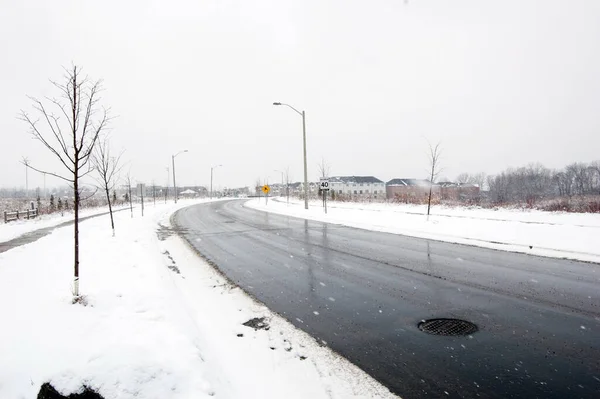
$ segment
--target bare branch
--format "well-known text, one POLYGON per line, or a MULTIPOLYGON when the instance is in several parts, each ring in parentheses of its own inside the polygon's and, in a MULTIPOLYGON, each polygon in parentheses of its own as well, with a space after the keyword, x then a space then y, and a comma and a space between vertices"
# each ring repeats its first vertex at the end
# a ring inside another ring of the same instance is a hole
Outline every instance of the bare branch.
POLYGON ((328 178, 329 176, 331 167, 330 166, 323 157, 320 164, 318 164, 318 166, 319 176, 322 178, 328 178))
MULTIPOLYGON (((62 104, 57 100, 52 98, 46 97, 48 101, 49 101, 56 105, 61 111, 69 125, 70 131, 73 131, 73 128, 71 120, 66 112, 64 108, 64 105, 62 104)), ((63 137, 61 135, 63 146, 66 147, 66 145, 63 137)))
POLYGON ((82 178, 95 171, 95 167, 94 167, 90 165, 88 168, 88 170, 86 172, 82 173, 79 174, 79 178, 82 178))
POLYGON ((90 195, 84 198, 81 198, 80 196, 80 201, 85 201, 91 198, 96 195, 97 191, 98 193, 98 189, 97 187, 93 187, 95 188, 94 192, 90 195))
MULTIPOLYGON (((33 97, 29 97, 34 103, 34 108, 43 116, 51 130, 51 131, 59 143, 61 142, 62 133, 57 132, 57 131, 51 120, 51 119, 55 118, 47 112, 42 102, 37 99, 33 97)), ((61 146, 66 157, 72 162, 73 162, 67 150, 66 146, 61 146)), ((36 128, 36 133, 40 134, 39 133, 36 128)))
MULTIPOLYGON (((22 111, 20 117, 21 120, 29 124, 31 130, 31 134, 35 137, 34 138, 40 141, 45 145, 47 149, 51 151, 61 162, 71 173, 74 173, 73 169, 67 163, 63 158, 63 156, 56 150, 54 148, 44 137, 40 132, 37 127, 37 121, 34 121, 29 118, 28 114, 22 111)), ((68 160, 72 162, 71 158, 66 153, 68 160)))
POLYGON ((40 173, 47 174, 53 176, 54 176, 68 182, 72 183, 73 182, 72 178, 71 180, 64 177, 51 172, 41 170, 36 168, 32 166, 28 163, 28 160, 23 160, 25 161, 20 162, 28 168, 38 172, 40 173))

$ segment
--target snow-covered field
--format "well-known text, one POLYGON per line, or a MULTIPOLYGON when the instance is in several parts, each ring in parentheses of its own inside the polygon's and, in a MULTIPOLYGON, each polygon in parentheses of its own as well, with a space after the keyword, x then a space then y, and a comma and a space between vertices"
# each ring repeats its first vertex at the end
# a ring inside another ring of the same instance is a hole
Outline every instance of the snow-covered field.
POLYGON ((454 208, 439 206, 433 206, 429 220, 426 216, 426 205, 348 203, 328 203, 328 214, 324 214, 321 201, 311 202, 308 212, 304 208, 304 203, 297 200, 290 200, 289 206, 284 200, 270 199, 266 205, 264 198, 247 201, 245 206, 265 211, 322 221, 366 229, 496 249, 544 256, 600 262, 600 214, 555 213, 531 210, 509 209, 454 208))
MULTIPOLYGON (((0 223, 0 242, 5 242, 26 233, 34 231, 43 228, 55 226, 65 222, 72 221, 74 216, 72 211, 66 211, 63 213, 57 212, 55 213, 43 215, 29 220, 21 219, 7 223, 0 223)), ((108 212, 108 206, 84 209, 80 211, 80 217, 90 216, 108 212)), ((126 208, 128 206, 121 206, 119 207, 115 207, 115 210, 126 208)))
MULTIPOLYGON (((354 398, 393 397, 389 392, 357 368, 248 297, 239 289, 229 286, 223 278, 197 256, 170 228, 169 217, 175 209, 192 204, 188 200, 176 204, 148 206, 143 218, 136 212, 133 219, 128 212, 116 213, 116 237, 111 237, 108 215, 81 222, 81 291, 88 305, 71 304, 70 285, 72 278, 72 227, 61 228, 35 242, 0 254, 0 399, 35 398, 42 383, 49 381, 64 394, 78 390, 84 384, 97 390, 106 398, 354 398), (241 324, 255 317, 264 317, 270 328, 256 330, 241 324)), ((5 227, 19 228, 11 223, 5 227)))

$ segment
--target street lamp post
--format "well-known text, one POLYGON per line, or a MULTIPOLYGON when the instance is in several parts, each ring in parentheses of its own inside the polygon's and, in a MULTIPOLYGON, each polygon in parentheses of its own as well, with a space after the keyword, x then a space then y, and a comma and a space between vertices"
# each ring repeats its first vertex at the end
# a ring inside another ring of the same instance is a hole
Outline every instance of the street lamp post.
POLYGON ((213 166, 211 166, 211 171, 210 188, 210 197, 212 200, 213 196, 213 170, 219 167, 224 166, 220 164, 219 165, 213 166))
POLYGON ((304 173, 304 183, 305 205, 305 209, 308 210, 308 190, 307 167, 307 161, 306 138, 306 132, 305 115, 305 111, 299 111, 293 107, 291 105, 279 102, 274 102, 272 105, 279 106, 283 105, 288 107, 297 113, 302 117, 303 139, 303 151, 304 173))
POLYGON ((182 153, 188 152, 188 150, 184 150, 172 155, 172 164, 173 174, 174 194, 174 202, 177 203, 178 196, 176 182, 175 163, 175 157, 182 153))

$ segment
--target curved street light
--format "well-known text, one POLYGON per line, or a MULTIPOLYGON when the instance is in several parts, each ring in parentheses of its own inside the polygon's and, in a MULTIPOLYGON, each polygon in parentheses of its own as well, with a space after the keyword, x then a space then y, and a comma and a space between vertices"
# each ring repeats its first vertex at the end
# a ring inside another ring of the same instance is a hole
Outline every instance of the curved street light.
POLYGON ((187 150, 183 150, 173 155, 172 156, 172 164, 173 174, 174 194, 174 199, 175 203, 177 203, 178 195, 176 183, 175 164, 175 157, 181 154, 181 153, 185 153, 189 151, 187 150))
POLYGON ((303 151, 304 173, 304 185, 305 205, 305 209, 308 210, 308 190, 307 167, 307 162, 306 139, 306 134, 305 115, 305 111, 300 111, 288 104, 279 102, 274 102, 273 105, 276 106, 286 106, 288 107, 297 113, 302 117, 303 139, 303 151))
POLYGON ((210 197, 212 200, 213 196, 213 170, 219 167, 220 167, 224 166, 221 164, 215 166, 211 166, 211 172, 210 189, 210 197))

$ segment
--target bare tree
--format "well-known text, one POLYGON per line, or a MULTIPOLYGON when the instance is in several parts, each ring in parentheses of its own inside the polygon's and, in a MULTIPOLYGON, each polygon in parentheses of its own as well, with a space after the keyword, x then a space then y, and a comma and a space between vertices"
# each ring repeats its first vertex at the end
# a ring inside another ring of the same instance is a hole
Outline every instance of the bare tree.
POLYGON ((456 177, 455 182, 461 184, 465 184, 470 183, 472 178, 470 174, 468 173, 461 173, 456 177))
POLYGON ((322 158, 321 162, 318 166, 319 176, 322 178, 328 178, 331 170, 331 166, 328 164, 324 158, 322 158))
POLYGON ((117 157, 111 156, 108 137, 104 137, 103 139, 98 141, 93 153, 93 163, 99 176, 97 180, 100 186, 100 189, 104 190, 108 204, 112 231, 112 236, 115 237, 115 229, 110 192, 114 189, 119 172, 121 168, 120 161, 122 154, 121 152, 117 157))
POLYGON ((590 172, 592 188, 593 192, 597 192, 598 195, 600 195, 600 161, 595 161, 590 164, 589 168, 590 172))
POLYGON ((290 192, 289 191, 290 179, 290 175, 289 166, 285 169, 284 173, 286 186, 286 190, 287 204, 289 204, 289 196, 290 192))
POLYGON ((430 212, 432 195, 433 191, 433 186, 439 174, 441 173, 440 166, 441 151, 439 142, 433 147, 428 141, 429 150, 428 157, 429 155, 430 175, 430 186, 428 200, 427 216, 429 219, 430 212))
POLYGON ((22 159, 22 163, 25 165, 26 185, 25 191, 27 198, 28 196, 28 171, 30 162, 28 158, 27 157, 23 157, 22 159))
POLYGON ((256 196, 260 197, 262 193, 262 186, 263 186, 262 182, 260 178, 257 178, 255 182, 255 192, 256 196))
POLYGON ((141 215, 143 218, 144 214, 144 197, 145 185, 140 183, 138 183, 138 185, 140 189, 141 207, 141 215))
POLYGON ((165 205, 167 202, 168 196, 168 192, 170 184, 170 172, 169 167, 166 167, 167 177, 167 183, 165 189, 165 205))
POLYGON ((153 201, 154 207, 156 204, 156 186, 154 180, 152 182, 152 187, 153 201))
POLYGON ((129 201, 131 218, 133 218, 132 198, 131 185, 131 178, 130 173, 128 173, 125 178, 125 180, 127 187, 128 197, 129 201))
POLYGON ((478 185, 482 189, 486 181, 486 174, 482 172, 476 174, 462 173, 458 175, 455 179, 456 183, 463 184, 471 184, 478 185))
POLYGON ((101 81, 91 81, 86 77, 81 77, 81 68, 74 66, 69 70, 65 70, 64 83, 51 82, 60 93, 60 98, 53 98, 47 97, 42 101, 34 97, 29 97, 33 104, 33 108, 38 117, 33 117, 25 111, 21 111, 20 117, 29 127, 34 138, 38 140, 53 154, 57 157, 64 167, 64 174, 40 170, 28 164, 28 167, 41 173, 46 173, 61 179, 72 185, 74 197, 74 276, 73 293, 75 300, 79 300, 79 218, 80 196, 80 179, 91 172, 93 168, 89 161, 99 136, 109 121, 107 109, 99 107, 99 92, 101 88, 101 81))
POLYGON ((468 183, 475 184, 482 190, 483 190, 486 182, 486 177, 487 179, 486 173, 482 172, 476 174, 471 176, 471 181, 468 183))

